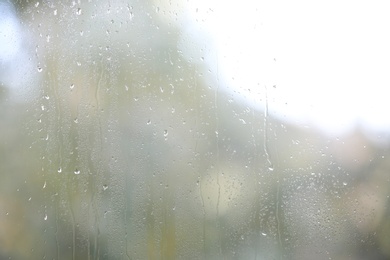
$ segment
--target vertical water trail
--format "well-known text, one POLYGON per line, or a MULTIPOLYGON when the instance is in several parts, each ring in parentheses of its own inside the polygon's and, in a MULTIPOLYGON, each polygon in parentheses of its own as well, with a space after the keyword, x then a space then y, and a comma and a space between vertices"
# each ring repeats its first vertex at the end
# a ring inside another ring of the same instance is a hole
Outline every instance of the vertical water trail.
POLYGON ((103 56, 101 59, 101 69, 100 74, 96 88, 95 93, 96 108, 97 112, 98 124, 99 124, 100 144, 101 152, 103 149, 103 140, 102 127, 100 113, 100 101, 99 103, 100 98, 100 94, 101 82, 103 78, 104 71, 103 60, 103 56))
POLYGON ((71 204, 72 200, 71 197, 71 193, 69 189, 70 185, 70 180, 69 182, 70 177, 68 177, 68 196, 69 202, 68 202, 70 214, 71 214, 72 228, 72 260, 75 260, 76 252, 76 228, 75 217, 73 208, 71 204))
MULTIPOLYGON (((103 159, 103 135, 101 119, 100 113, 101 111, 100 98, 100 92, 102 81, 104 76, 104 72, 103 57, 102 55, 100 62, 100 73, 97 84, 95 90, 96 113, 97 118, 98 122, 99 131, 100 147, 100 158, 103 159)), ((99 259, 100 251, 100 247, 99 243, 100 237, 100 229, 99 227, 100 223, 99 212, 97 208, 96 194, 95 193, 93 194, 95 213, 96 236, 95 238, 94 245, 95 243, 94 254, 95 258, 99 259)), ((98 166, 96 171, 98 175, 94 178, 99 177, 99 173, 101 173, 101 167, 99 170, 99 166, 101 166, 101 162, 97 162, 98 166)))
POLYGON ((259 233, 258 238, 254 239, 255 259, 256 260, 258 259, 258 253, 259 253, 257 249, 258 244, 260 244, 260 212, 259 208, 260 206, 259 199, 260 201, 260 189, 259 185, 260 181, 259 174, 256 173, 257 169, 256 164, 256 157, 258 153, 257 148, 255 129, 255 127, 254 123, 256 122, 255 109, 252 108, 252 116, 251 133, 253 141, 253 149, 252 170, 252 174, 256 181, 255 198, 255 214, 254 221, 255 231, 259 233))
MULTIPOLYGON (((127 192, 125 192, 125 197, 126 195, 125 202, 125 244, 126 255, 129 260, 131 259, 131 258, 128 251, 128 226, 127 222, 128 222, 127 216, 128 206, 128 197, 127 192)), ((128 183, 128 178, 126 173, 126 191, 128 191, 129 190, 128 183)))
MULTIPOLYGON (((128 259, 128 260, 132 259, 131 258, 128 251, 128 215, 127 217, 128 212, 128 208, 129 188, 130 190, 129 183, 129 175, 126 171, 125 174, 125 193, 124 191, 125 197, 125 217, 125 244, 126 255, 128 259)), ((130 160, 126 160, 126 168, 130 170, 129 161, 130 160)))
MULTIPOLYGON (((195 112, 196 110, 195 122, 195 126, 196 132, 194 132, 195 138, 195 148, 194 152, 195 154, 194 158, 198 157, 198 149, 199 129, 198 123, 199 121, 199 114, 198 83, 198 79, 196 75, 195 74, 196 79, 195 90, 195 103, 197 107, 196 106, 195 112)), ((203 226, 202 224, 203 232, 203 249, 204 259, 206 256, 206 212, 204 198, 202 188, 202 180, 200 175, 199 175, 198 180, 199 191, 201 200, 203 215, 203 226)), ((196 160, 197 169, 199 173, 200 171, 198 166, 199 164, 198 160, 196 160)))
POLYGON ((58 86, 57 81, 52 85, 56 87, 54 87, 54 92, 56 105, 57 121, 58 128, 57 129, 57 141, 59 146, 58 149, 59 162, 58 173, 61 173, 62 171, 63 155, 63 147, 62 126, 61 113, 62 115, 61 106, 61 100, 58 93, 58 86))
MULTIPOLYGON (((56 133, 56 140, 58 143, 58 155, 59 165, 57 170, 58 174, 62 172, 62 137, 59 135, 62 133, 61 126, 61 106, 60 99, 58 93, 58 84, 56 76, 50 73, 51 78, 52 82, 51 86, 55 96, 55 108, 57 124, 56 133)), ((58 236, 59 227, 58 218, 58 196, 56 196, 55 199, 55 216, 56 228, 55 233, 56 247, 56 251, 57 259, 59 259, 59 254, 60 248, 58 236)))
POLYGON ((58 254, 60 254, 59 250, 60 252, 60 247, 58 237, 59 226, 58 219, 58 201, 56 198, 55 207, 55 218, 56 226, 55 235, 56 245, 56 249, 57 259, 60 259, 60 255, 58 254))
POLYGON ((268 165, 268 169, 271 171, 275 170, 271 161, 270 155, 268 151, 268 121, 267 123, 268 117, 268 97, 267 88, 265 85, 265 98, 264 117, 264 141, 264 151, 268 165))
MULTIPOLYGON (((215 130, 216 138, 217 158, 216 162, 217 178, 218 193, 216 209, 217 227, 217 229, 221 229, 220 228, 219 217, 219 213, 220 197, 221 193, 220 178, 219 180, 220 174, 220 170, 219 163, 220 159, 219 138, 219 126, 218 107, 218 103, 219 81, 219 68, 218 64, 219 62, 218 57, 218 53, 216 53, 216 69, 217 85, 215 89, 214 98, 215 113, 216 127, 216 132, 215 130)), ((222 257, 221 233, 220 230, 218 230, 219 248, 219 252, 222 257)))
POLYGON ((214 99, 215 106, 215 112, 216 128, 215 132, 216 138, 216 162, 217 178, 218 194, 216 210, 217 214, 217 220, 219 217, 219 212, 220 194, 221 188, 219 180, 219 174, 220 176, 219 167, 220 154, 219 147, 219 128, 218 109, 218 103, 217 105, 218 99, 218 88, 217 86, 215 93, 215 101, 214 99))
MULTIPOLYGON (((266 85, 265 87, 265 97, 264 118, 264 150, 266 157, 266 158, 268 165, 268 170, 271 172, 275 171, 274 170, 274 165, 273 165, 269 151, 268 144, 268 122, 267 122, 269 110, 268 109, 268 91, 266 85)), ((279 247, 279 252, 282 248, 281 233, 280 220, 279 215, 280 201, 279 196, 280 198, 280 181, 279 170, 276 174, 276 182, 275 215, 276 223, 277 227, 277 236, 279 247)), ((282 254, 280 252, 280 256, 280 260, 282 258, 282 254)))
POLYGON ((280 227, 279 210, 280 205, 279 207, 280 187, 280 182, 279 173, 277 179, 276 196, 275 213, 277 228, 277 234, 278 238, 279 248, 280 259, 282 259, 282 247, 281 232, 280 227))

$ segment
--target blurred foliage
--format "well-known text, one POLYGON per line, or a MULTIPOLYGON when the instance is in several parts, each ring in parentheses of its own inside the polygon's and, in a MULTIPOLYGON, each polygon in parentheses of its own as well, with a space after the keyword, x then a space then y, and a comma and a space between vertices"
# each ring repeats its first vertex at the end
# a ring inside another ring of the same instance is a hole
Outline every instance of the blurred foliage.
POLYGON ((181 30, 174 22, 175 14, 156 12, 156 1, 74 1, 65 4, 59 1, 14 1, 17 14, 26 33, 23 47, 30 55, 31 91, 21 99, 15 99, 12 86, 1 86, 0 103, 0 258, 23 259, 303 259, 384 259, 390 258, 389 181, 389 148, 375 146, 358 129, 349 135, 336 138, 322 136, 314 129, 286 124, 246 105, 218 89, 220 83, 206 65, 186 60, 177 46, 181 30))

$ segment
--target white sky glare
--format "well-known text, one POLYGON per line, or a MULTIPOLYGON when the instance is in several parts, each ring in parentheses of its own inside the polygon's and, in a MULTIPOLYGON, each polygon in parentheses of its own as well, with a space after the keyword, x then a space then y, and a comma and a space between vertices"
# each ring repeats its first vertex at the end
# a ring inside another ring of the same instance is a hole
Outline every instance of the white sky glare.
MULTIPOLYGON (((390 1, 339 1, 335 0, 321 1, 259 1, 245 0, 241 1, 211 0, 186 1, 180 0, 154 0, 156 6, 172 14, 169 22, 176 22, 182 31, 179 47, 192 62, 202 62, 219 78, 219 89, 228 93, 252 107, 263 110, 266 95, 270 114, 283 120, 300 125, 314 125, 326 133, 339 135, 348 132, 358 124, 371 134, 382 133, 390 134, 390 101, 390 1)), ((0 2, 0 60, 3 68, 8 67, 8 62, 17 60, 24 64, 22 45, 23 34, 12 8, 7 4, 0 2)), ((16 82, 15 77, 7 76, 9 84, 16 82)), ((15 75, 19 76, 21 65, 18 70, 15 75)))
POLYGON ((193 58, 193 45, 202 46, 206 38, 212 40, 214 46, 204 56, 209 68, 214 68, 217 61, 221 83, 219 87, 245 100, 250 105, 262 109, 266 89, 268 98, 269 112, 282 119, 299 124, 311 124, 328 134, 342 134, 350 130, 357 124, 372 132, 390 132, 390 116, 386 116, 390 109, 390 46, 390 3, 383 1, 257 1, 244 0, 238 3, 237 1, 200 0, 189 2, 183 20, 183 51, 193 58))

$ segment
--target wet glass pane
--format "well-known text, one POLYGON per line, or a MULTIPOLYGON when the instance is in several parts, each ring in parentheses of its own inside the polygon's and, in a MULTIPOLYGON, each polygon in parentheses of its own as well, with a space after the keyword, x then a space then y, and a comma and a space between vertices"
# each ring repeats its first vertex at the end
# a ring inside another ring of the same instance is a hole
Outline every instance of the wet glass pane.
POLYGON ((390 259, 390 124, 388 95, 390 60, 388 30, 390 19, 385 3, 341 3, 334 1, 319 4, 303 1, 291 3, 252 1, 244 2, 160 0, 134 1, 121 0, 105 1, 0 1, 0 259, 390 259))

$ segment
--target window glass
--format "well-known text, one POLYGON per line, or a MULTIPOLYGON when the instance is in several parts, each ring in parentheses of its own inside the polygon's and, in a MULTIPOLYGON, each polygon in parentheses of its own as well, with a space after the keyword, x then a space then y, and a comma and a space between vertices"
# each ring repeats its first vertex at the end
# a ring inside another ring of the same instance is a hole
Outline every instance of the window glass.
POLYGON ((385 3, 340 3, 332 0, 321 4, 307 1, 285 2, 245 1, 241 2, 161 0, 133 1, 121 0, 105 1, 0 1, 0 259, 390 259, 390 176, 390 125, 387 92, 390 64, 389 40, 386 34, 390 20, 385 3))

